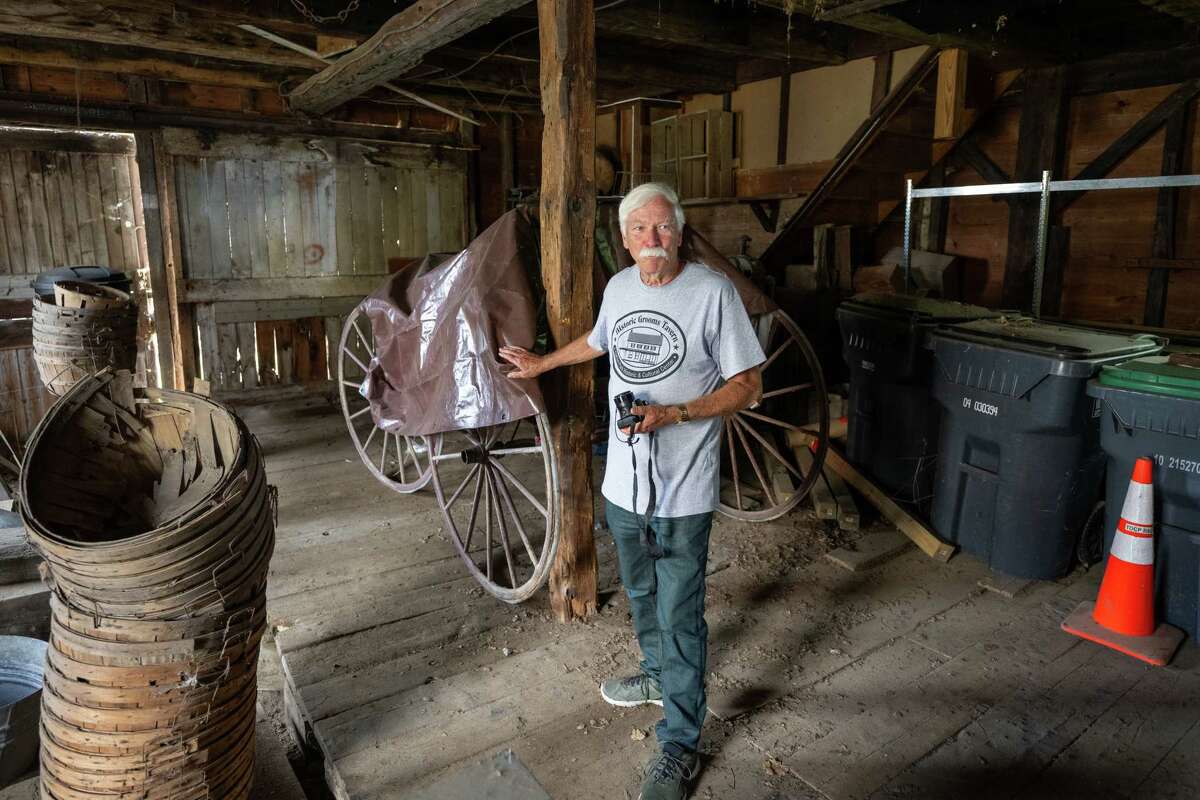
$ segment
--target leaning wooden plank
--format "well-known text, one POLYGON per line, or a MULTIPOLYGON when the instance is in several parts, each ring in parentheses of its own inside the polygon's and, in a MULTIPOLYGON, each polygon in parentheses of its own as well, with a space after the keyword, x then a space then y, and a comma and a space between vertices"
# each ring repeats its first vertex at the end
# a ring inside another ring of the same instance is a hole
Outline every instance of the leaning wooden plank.
POLYGON ((6 240, 7 272, 17 274, 26 272, 26 259, 24 249, 25 227, 19 214, 17 203, 16 180, 13 175, 11 155, 7 152, 0 153, 0 222, 6 229, 6 240))
POLYGON ((834 471, 827 469, 822 472, 836 501, 838 508, 837 520, 839 528, 843 530, 854 531, 860 530, 860 517, 857 505, 851 493, 844 480, 834 471))
POLYGON ((947 561, 954 554, 955 546, 942 540, 923 523, 911 515, 891 499, 885 491, 881 489, 844 459, 835 447, 829 447, 826 453, 825 467, 835 472, 858 491, 879 510, 881 514, 907 536, 927 555, 939 561, 947 561))
MULTIPOLYGON (((814 482, 809 494, 818 519, 836 520, 838 515, 837 503, 824 479, 820 477, 814 482)), ((807 446, 794 446, 793 451, 803 474, 808 475, 815 467, 813 456, 807 446)))
MULTIPOLYGON (((806 426, 799 430, 788 430, 787 435, 789 443, 792 447, 808 446, 820 441, 814 426, 806 426)), ((847 434, 847 422, 845 418, 830 420, 829 435, 832 440, 844 439, 847 434)))

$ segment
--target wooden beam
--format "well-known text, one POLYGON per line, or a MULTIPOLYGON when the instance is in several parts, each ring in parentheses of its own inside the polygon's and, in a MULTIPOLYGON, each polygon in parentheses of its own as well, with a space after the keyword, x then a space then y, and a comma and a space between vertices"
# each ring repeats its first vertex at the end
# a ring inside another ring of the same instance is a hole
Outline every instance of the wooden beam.
POLYGON ((779 100, 779 115, 777 132, 777 165, 781 166, 787 163, 790 112, 791 78, 790 74, 780 75, 779 100))
POLYGON ((890 51, 874 57, 874 70, 870 108, 872 113, 879 107, 889 91, 894 60, 894 53, 890 51))
POLYGON ((0 7, 0 33, 27 39, 31 37, 101 43, 125 47, 132 46, 217 60, 234 61, 288 68, 307 68, 305 57, 275 46, 231 26, 207 24, 203 18, 194 18, 186 12, 168 13, 156 3, 151 2, 140 8, 107 9, 97 3, 7 3, 0 7))
POLYGON ((660 0, 632 0, 615 9, 596 15, 597 34, 605 38, 616 37, 653 42, 660 46, 684 48, 694 53, 698 50, 715 55, 733 56, 743 59, 770 59, 787 62, 802 61, 831 65, 846 62, 844 48, 832 40, 828 26, 818 25, 797 12, 789 18, 764 10, 758 13, 745 13, 732 17, 703 4, 689 2, 680 8, 663 7, 660 0))
MULTIPOLYGON (((1194 79, 1183 84, 1174 92, 1148 112, 1075 176, 1075 180, 1103 178, 1133 151, 1147 140, 1177 111, 1190 103, 1200 92, 1200 79, 1194 79)), ((1082 196, 1083 192, 1058 192, 1053 197, 1053 215, 1058 216, 1077 199, 1082 196)))
POLYGON ((250 63, 237 65, 192 56, 176 59, 150 49, 33 38, 3 37, 0 41, 0 63, 28 65, 71 70, 77 69, 126 75, 137 75, 172 81, 239 88, 276 90, 287 73, 283 70, 250 63))
POLYGON ((313 114, 322 114, 415 66, 427 53, 449 43, 491 20, 524 4, 527 0, 419 0, 384 24, 377 33, 351 53, 302 83, 288 96, 293 108, 313 114))
POLYGON ((179 299, 180 303, 211 303, 232 300, 268 300, 306 298, 321 298, 355 296, 360 298, 370 293, 385 279, 383 275, 359 275, 355 276, 312 276, 300 278, 255 278, 204 280, 188 279, 183 282, 183 291, 179 299))
POLYGON ((1177 270, 1200 270, 1200 258, 1134 258, 1128 260, 1124 266, 1133 269, 1163 269, 1172 271, 1177 270))
POLYGON ((1152 8, 1161 13, 1172 16, 1191 24, 1200 24, 1200 3, 1195 0, 1139 0, 1142 4, 1152 8))
POLYGON ((189 107, 165 106, 146 108, 136 104, 94 101, 80 106, 60 96, 8 91, 0 91, 0 120, 41 124, 85 124, 93 129, 126 131, 138 129, 178 126, 192 128, 237 131, 271 135, 294 134, 313 136, 335 136, 441 148, 448 151, 472 149, 462 146, 457 133, 452 132, 319 120, 302 123, 293 118, 209 110, 189 107))
POLYGON ((168 244, 164 223, 153 135, 147 132, 135 133, 137 175, 138 185, 132 190, 136 203, 139 197, 142 210, 145 255, 149 276, 150 292, 154 302, 153 324, 156 335, 158 368, 164 388, 171 389, 185 388, 175 382, 174 357, 177 349, 174 344, 178 326, 176 307, 171 301, 168 285, 167 264, 169 260, 166 251, 168 244))
MULTIPOLYGON (((542 268, 551 333, 558 348, 588 332, 593 324, 592 270, 575 268, 580 264, 592 264, 595 221, 595 20, 592 0, 538 0, 543 132, 540 216, 542 268)), ((597 610, 597 562, 593 534, 593 501, 591 439, 594 411, 593 366, 587 363, 557 370, 546 383, 551 402, 554 446, 558 461, 560 512, 560 545, 550 577, 551 604, 560 621, 585 618, 597 610)))
MULTIPOLYGON (((986 183, 1007 183, 1012 182, 1012 178, 987 155, 972 138, 966 138, 959 142, 955 151, 962 162, 977 172, 986 183)), ((1001 195, 1013 208, 1017 204, 1018 196, 1014 195, 1001 195)))
MULTIPOLYGON (((1018 135, 1015 181, 1040 181, 1044 169, 1057 176, 1064 148, 1066 100, 1064 96, 1062 69, 1058 67, 1027 71, 1025 78, 1025 101, 1022 111, 1018 135)), ((1032 306, 1033 267, 1035 260, 1039 201, 1037 197, 1021 196, 1015 205, 1010 206, 1007 256, 1002 288, 1001 307, 1028 309, 1032 306)))
POLYGON ((934 139, 951 139, 959 137, 966 128, 965 109, 968 63, 968 54, 966 50, 958 48, 943 50, 939 55, 938 80, 934 125, 934 139))
POLYGON ((157 132, 151 135, 163 239, 162 245, 166 277, 166 300, 172 333, 171 346, 173 385, 180 390, 190 391, 197 375, 195 347, 194 321, 191 307, 182 303, 183 266, 182 247, 179 220, 179 206, 176 195, 176 182, 173 159, 164 146, 162 134, 157 132))
MULTIPOLYGON (((1165 133, 1161 166, 1163 176, 1185 174, 1191 140, 1187 135, 1192 104, 1188 101, 1172 112, 1165 124, 1165 133)), ((1159 188, 1157 198, 1154 234, 1152 248, 1152 259, 1173 259, 1176 254, 1176 237, 1179 189, 1175 188, 1159 188)), ((1147 277, 1147 292, 1143 321, 1145 325, 1159 327, 1165 326, 1170 270, 1159 267, 1151 270, 1147 277)))

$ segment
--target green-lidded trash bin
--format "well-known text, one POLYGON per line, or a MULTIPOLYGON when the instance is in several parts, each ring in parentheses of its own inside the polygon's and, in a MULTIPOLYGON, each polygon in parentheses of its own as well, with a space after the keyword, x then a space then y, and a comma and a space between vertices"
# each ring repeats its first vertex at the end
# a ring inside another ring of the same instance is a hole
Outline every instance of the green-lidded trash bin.
POLYGON ((1107 458, 1105 553, 1110 548, 1136 458, 1148 456, 1154 463, 1155 575, 1156 616, 1186 631, 1194 638, 1200 635, 1200 438, 1200 357, 1152 356, 1105 367, 1089 385, 1088 394, 1102 402, 1101 443, 1107 458))
POLYGON ((957 302, 902 295, 860 294, 838 306, 837 316, 843 339, 843 357, 851 374, 846 452, 849 460, 863 469, 899 500, 926 504, 932 494, 941 412, 931 401, 932 353, 928 348, 930 331, 943 324, 1000 316, 1000 312, 957 302))
POLYGON ((1077 537, 1101 491, 1105 459, 1100 445, 1098 404, 1087 396, 1087 383, 1103 366, 1157 353, 1164 343, 1155 337, 1123 335, 1023 319, 1000 318, 952 325, 931 334, 935 360, 934 395, 944 411, 931 522, 941 536, 986 561, 993 569, 1019 578, 1054 579, 1070 570, 1077 537))

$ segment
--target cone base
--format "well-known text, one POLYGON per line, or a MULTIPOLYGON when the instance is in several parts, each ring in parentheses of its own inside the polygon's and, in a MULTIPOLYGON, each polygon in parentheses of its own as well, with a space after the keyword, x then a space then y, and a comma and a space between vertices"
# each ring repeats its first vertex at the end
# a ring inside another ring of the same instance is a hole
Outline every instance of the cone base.
POLYGON ((1150 636, 1133 636, 1121 634, 1108 629, 1096 622, 1093 617, 1095 602, 1084 601, 1064 620, 1061 627, 1066 632, 1111 648, 1155 666, 1165 666, 1171 659, 1184 637, 1184 631, 1164 623, 1159 625, 1150 636))

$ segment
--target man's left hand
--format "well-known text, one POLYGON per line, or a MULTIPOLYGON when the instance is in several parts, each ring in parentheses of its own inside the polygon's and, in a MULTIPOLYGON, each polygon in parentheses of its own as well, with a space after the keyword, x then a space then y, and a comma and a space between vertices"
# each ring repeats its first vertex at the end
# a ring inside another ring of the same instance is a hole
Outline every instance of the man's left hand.
POLYGON ((679 419, 679 411, 675 406, 652 405, 633 405, 632 413, 643 417, 642 421, 636 425, 633 433, 646 433, 651 432, 659 428, 677 423, 679 419))

